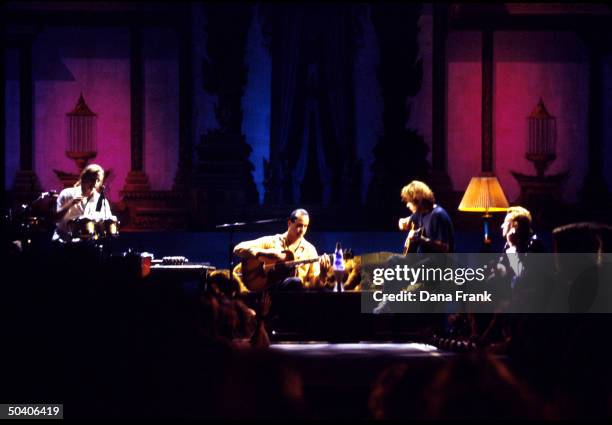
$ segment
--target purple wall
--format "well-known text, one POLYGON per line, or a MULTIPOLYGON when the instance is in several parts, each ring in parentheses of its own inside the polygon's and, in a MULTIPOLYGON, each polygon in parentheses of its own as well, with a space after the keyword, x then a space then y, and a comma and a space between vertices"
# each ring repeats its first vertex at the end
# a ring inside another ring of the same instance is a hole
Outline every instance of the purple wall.
MULTIPOLYGON (((494 169, 510 202, 514 201, 519 195, 520 189, 510 171, 534 174, 534 168, 524 157, 526 145, 527 123, 526 118, 541 97, 552 115, 557 116, 557 158, 549 168, 548 174, 570 169, 570 175, 563 192, 565 201, 574 202, 585 175, 587 162, 588 106, 588 58, 586 48, 575 34, 570 32, 521 32, 499 31, 494 33, 494 111, 493 115, 494 147, 494 169)), ((465 190, 470 178, 481 171, 481 36, 479 32, 456 31, 449 34, 447 49, 448 53, 448 145, 449 173, 455 190, 465 190)))
MULTIPOLYGON (((44 190, 61 189, 53 169, 76 172, 75 162, 66 157, 66 113, 73 108, 81 91, 89 105, 98 115, 97 132, 98 156, 94 161, 113 170, 109 197, 117 201, 130 165, 130 125, 129 32, 127 28, 48 27, 39 34, 33 47, 35 88, 34 167, 44 190)), ((551 114, 557 117, 558 135, 558 157, 548 172, 571 171, 564 192, 565 201, 574 201, 582 184, 587 167, 588 99, 589 64, 586 47, 574 32, 539 31, 535 32, 497 31, 494 35, 494 168, 510 201, 517 199, 519 188, 509 171, 533 174, 533 167, 525 158, 526 118, 541 96, 551 114)), ((158 27, 144 29, 143 39, 145 99, 144 164, 153 190, 171 189, 177 168, 179 127, 178 42, 176 34, 170 29, 158 27)), ((447 114, 448 170, 454 189, 462 191, 481 168, 481 35, 479 31, 451 31, 447 40, 447 114)), ((363 162, 364 198, 371 175, 372 150, 382 132, 381 114, 383 105, 376 73, 379 61, 378 41, 368 13, 362 17, 363 32, 356 51, 354 70, 356 143, 357 155, 363 162)), ((269 54, 263 45, 260 23, 256 6, 245 59, 250 72, 243 102, 244 114, 243 131, 253 151, 254 178, 262 198, 262 159, 269 156, 271 67, 269 54)), ((407 127, 417 130, 431 148, 432 114, 432 26, 431 5, 425 5, 420 22, 419 44, 423 65, 423 84, 419 93, 409 100, 410 114, 407 127)), ((205 15, 201 4, 192 6, 194 93, 194 148, 204 133, 218 126, 214 115, 214 98, 203 90, 202 60, 206 57, 205 15)), ((6 187, 12 187, 19 160, 19 57, 16 49, 6 51, 6 187)), ((612 188, 612 60, 609 54, 604 61, 604 139, 604 173, 612 188)))
MULTIPOLYGON (((113 170, 108 186, 110 199, 117 201, 130 167, 130 90, 129 31, 125 28, 105 28, 49 27, 39 34, 33 46, 33 74, 35 82, 34 168, 40 180, 43 190, 61 189, 61 185, 53 170, 77 172, 75 162, 65 156, 67 138, 66 113, 72 110, 81 92, 92 110, 98 114, 97 125, 98 156, 91 161, 113 170)), ((143 29, 144 81, 145 86, 144 109, 144 166, 154 190, 170 190, 175 177, 178 159, 178 138, 179 130, 177 37, 172 30, 164 28, 143 29)), ((9 150, 18 150, 18 82, 10 79, 7 84, 7 185, 12 186, 19 156, 9 150)), ((17 60, 8 55, 11 64, 17 60)), ((11 76, 19 71, 10 71, 11 76)))
POLYGON ((178 40, 174 31, 168 28, 145 28, 143 32, 144 80, 145 85, 144 108, 144 167, 153 190, 170 190, 173 184, 178 164, 179 134, 179 92, 178 59, 178 40))
POLYGON ((481 121, 482 113, 481 98, 482 94, 481 63, 481 46, 482 38, 480 32, 474 31, 457 31, 449 33, 447 41, 447 136, 448 173, 454 189, 461 191, 466 189, 471 177, 479 174, 481 170, 481 121))
POLYGON ((557 118, 557 158, 549 167, 546 174, 552 174, 567 170, 571 171, 563 191, 564 200, 570 202, 576 201, 577 192, 583 183, 588 157, 588 101, 589 69, 587 48, 573 32, 515 32, 494 32, 494 120, 495 170, 510 202, 514 201, 520 193, 520 188, 511 174, 511 170, 534 175, 535 170, 531 162, 525 159, 527 128, 527 116, 535 107, 541 96, 550 114, 557 118))
POLYGON ((97 125, 98 156, 93 161, 113 170, 113 177, 109 183, 109 195, 112 200, 118 200, 118 192, 122 187, 130 165, 130 115, 129 50, 129 33, 127 29, 107 28, 87 28, 63 27, 46 29, 38 35, 33 47, 33 72, 35 84, 34 167, 44 190, 61 189, 61 184, 54 173, 54 169, 70 172, 77 172, 75 162, 65 156, 67 140, 66 113, 73 109, 81 91, 89 107, 98 114, 97 125))

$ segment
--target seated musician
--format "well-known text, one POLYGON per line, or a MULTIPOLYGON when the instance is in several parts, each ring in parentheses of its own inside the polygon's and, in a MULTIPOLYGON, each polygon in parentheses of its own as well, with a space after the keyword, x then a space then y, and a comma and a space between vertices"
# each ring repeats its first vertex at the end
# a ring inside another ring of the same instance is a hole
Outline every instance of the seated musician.
POLYGON ((504 254, 500 257, 495 271, 496 275, 505 278, 509 283, 509 288, 512 292, 513 301, 521 300, 521 302, 532 301, 537 289, 542 292, 542 288, 538 289, 535 283, 542 283, 544 279, 533 279, 539 275, 539 263, 535 257, 530 257, 530 254, 544 252, 544 247, 532 229, 532 220, 530 212, 524 208, 519 206, 509 207, 501 229, 506 242, 504 249, 504 254))
MULTIPOLYGON (((530 254, 544 252, 544 247, 532 228, 532 216, 528 210, 520 206, 513 206, 508 209, 504 220, 501 226, 502 235, 505 240, 505 245, 502 254, 493 266, 488 281, 488 286, 500 302, 499 311, 507 309, 514 312, 519 311, 524 308, 528 309, 550 293, 550 283, 546 278, 547 274, 544 263, 536 258, 530 258, 530 254)), ((501 334, 505 332, 505 337, 508 341, 515 323, 508 317, 496 313, 492 315, 473 315, 469 317, 471 334, 472 339, 477 337, 480 342, 488 342, 502 339, 501 334)))
POLYGON ((56 224, 56 230, 53 236, 53 240, 66 241, 70 241, 73 236, 70 225, 75 219, 82 218, 97 220, 112 219, 116 221, 116 217, 112 215, 109 204, 108 199, 100 199, 103 181, 104 181, 104 170, 99 164, 89 164, 82 172, 77 182, 74 187, 67 188, 61 191, 57 199, 57 210, 55 218, 56 224))
POLYGON ((420 253, 447 253, 453 251, 454 233, 452 222, 447 212, 441 207, 435 203, 434 193, 425 183, 415 180, 402 188, 401 197, 412 214, 408 217, 400 219, 398 225, 400 230, 409 232, 406 245, 410 247, 409 251, 420 253))
POLYGON ((532 228, 532 222, 531 213, 526 209, 520 206, 509 207, 503 223, 501 227, 503 236, 506 241, 504 251, 508 253, 544 252, 544 248, 532 228))
MULTIPOLYGON (((286 289, 291 290, 307 288, 318 288, 320 284, 320 276, 324 276, 330 265, 330 259, 325 255, 319 258, 315 247, 304 238, 309 225, 309 216, 307 211, 303 209, 297 209, 291 213, 287 222, 288 227, 286 233, 262 237, 254 240, 241 242, 234 249, 234 254, 243 260, 256 258, 262 262, 283 262, 289 260, 299 261, 313 259, 313 262, 297 265, 294 272, 280 281, 269 283, 271 289, 286 289)), ((242 273, 246 287, 250 286, 245 276, 246 272, 243 268, 242 273)))
MULTIPOLYGON (((446 211, 435 203, 434 193, 426 184, 420 181, 414 180, 402 188, 400 197, 412 214, 408 217, 399 219, 398 228, 403 231, 409 231, 404 247, 404 255, 411 253, 448 253, 453 251, 454 245, 454 231, 451 219, 446 211)), ((386 282, 384 290, 393 293, 406 288, 405 283, 386 282)), ((391 305, 384 300, 374 309, 375 313, 387 313, 392 312, 391 305)), ((389 258, 387 267, 393 267, 397 264, 405 261, 405 257, 397 255, 389 258)), ((440 286, 436 284, 429 284, 431 292, 440 286)), ((434 308, 435 304, 423 305, 428 308, 434 308)), ((428 264, 432 261, 440 261, 431 259, 428 264)), ((433 312, 428 310, 422 312, 433 312)), ((419 287, 415 285, 413 289, 419 287)))

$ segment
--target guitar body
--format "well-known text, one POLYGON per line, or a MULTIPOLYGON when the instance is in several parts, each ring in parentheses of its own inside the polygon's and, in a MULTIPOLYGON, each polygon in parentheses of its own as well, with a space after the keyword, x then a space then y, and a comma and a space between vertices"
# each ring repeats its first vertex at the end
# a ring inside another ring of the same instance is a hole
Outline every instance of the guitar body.
POLYGON ((250 291, 259 292, 266 290, 275 283, 280 282, 289 277, 295 276, 296 272, 295 266, 288 266, 284 263, 295 259, 292 251, 282 251, 285 255, 285 259, 281 260, 262 257, 258 258, 253 257, 242 260, 242 277, 244 284, 250 291))
MULTIPOLYGON (((405 241, 403 251, 402 253, 404 256, 410 253, 416 253, 418 248, 418 244, 414 243, 410 240, 410 231, 411 231, 415 230, 416 226, 414 222, 410 221, 410 230, 408 235, 405 241)), ((416 229, 416 232, 422 234, 422 228, 418 229, 416 229)))
MULTIPOLYGON (((297 271, 296 267, 303 264, 318 262, 321 257, 310 258, 296 261, 293 252, 288 250, 283 251, 284 259, 271 259, 263 257, 257 258, 253 257, 243 260, 241 264, 241 270, 242 280, 247 289, 254 292, 260 292, 268 289, 276 283, 280 282, 289 277, 293 277, 297 276, 297 271)), ((353 259, 353 254, 351 249, 343 250, 343 259, 353 259)))

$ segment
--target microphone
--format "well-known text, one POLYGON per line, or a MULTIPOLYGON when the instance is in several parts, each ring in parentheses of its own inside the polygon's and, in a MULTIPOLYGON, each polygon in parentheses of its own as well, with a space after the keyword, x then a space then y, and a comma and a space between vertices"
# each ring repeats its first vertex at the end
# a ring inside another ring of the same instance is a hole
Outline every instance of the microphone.
POLYGON ((103 202, 105 199, 105 187, 104 185, 101 187, 100 194, 96 207, 96 212, 100 212, 103 202))

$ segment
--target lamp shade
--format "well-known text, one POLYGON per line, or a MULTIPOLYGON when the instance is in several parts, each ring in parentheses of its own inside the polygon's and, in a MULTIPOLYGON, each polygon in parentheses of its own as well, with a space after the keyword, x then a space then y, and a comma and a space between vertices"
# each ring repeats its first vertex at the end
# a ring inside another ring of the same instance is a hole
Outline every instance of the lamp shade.
POLYGON ((505 212, 509 206, 507 199, 496 176, 481 176, 479 177, 472 177, 458 208, 459 211, 472 212, 482 212, 486 213, 493 212, 505 212))

